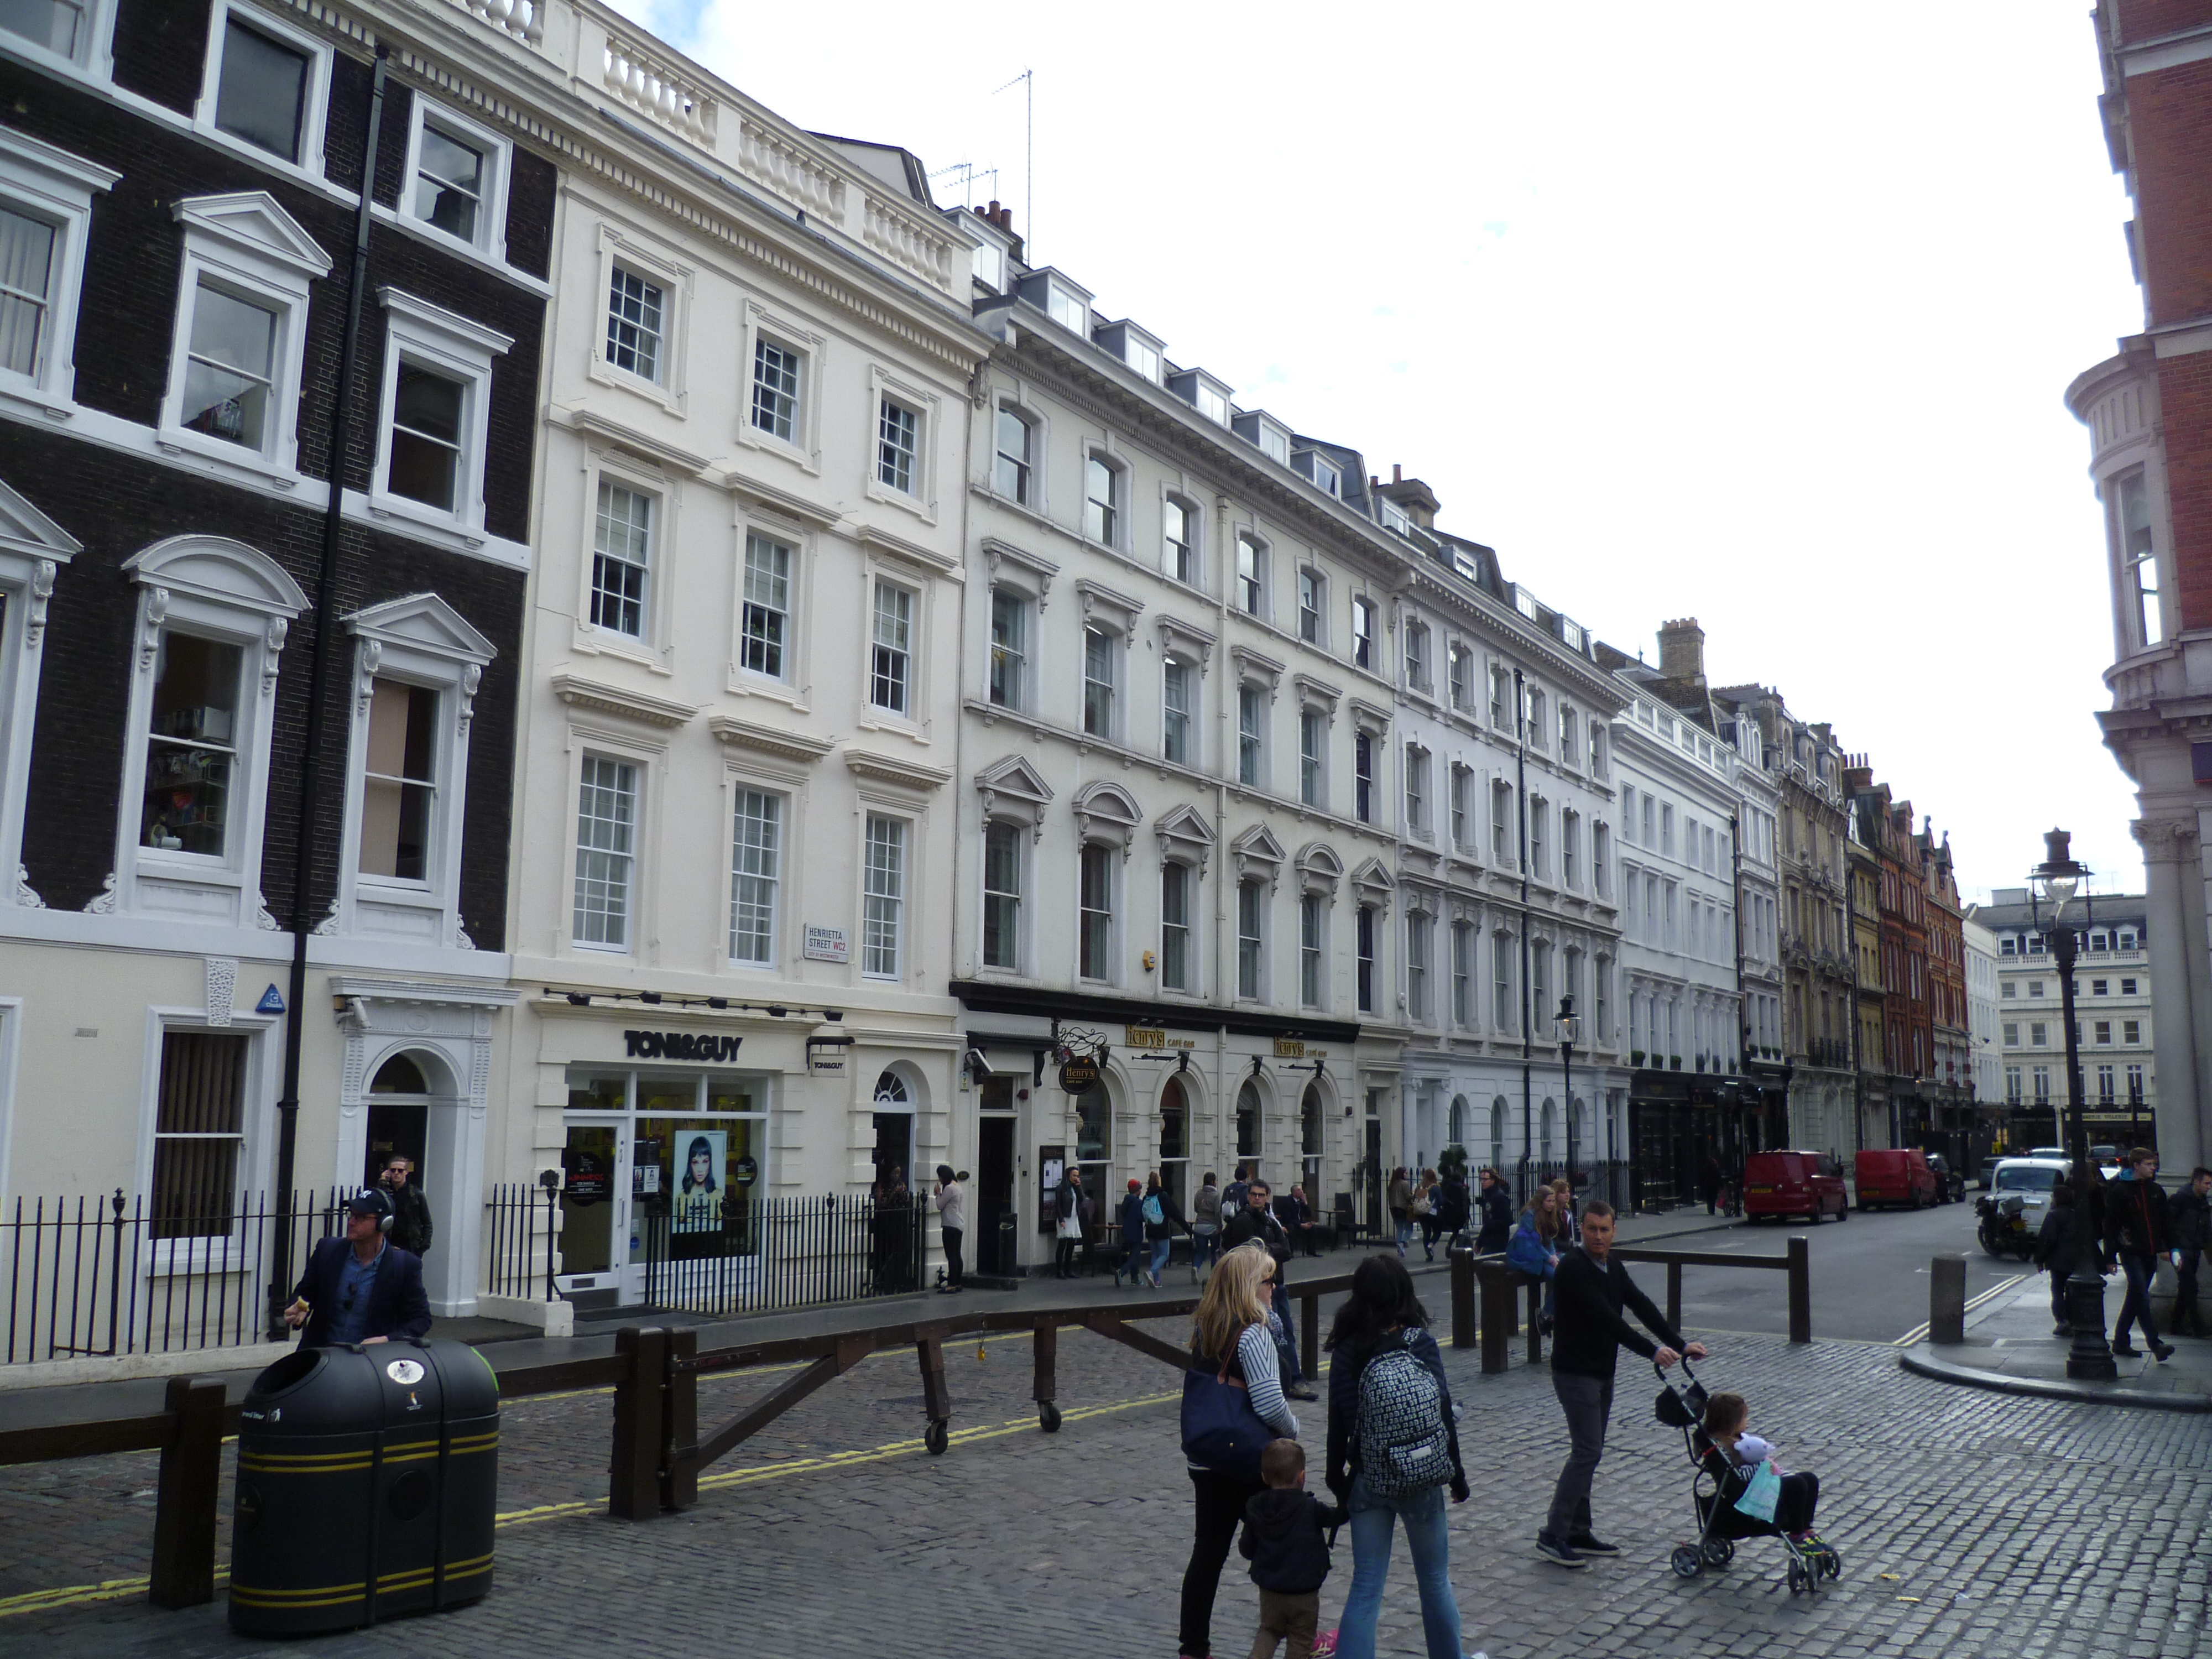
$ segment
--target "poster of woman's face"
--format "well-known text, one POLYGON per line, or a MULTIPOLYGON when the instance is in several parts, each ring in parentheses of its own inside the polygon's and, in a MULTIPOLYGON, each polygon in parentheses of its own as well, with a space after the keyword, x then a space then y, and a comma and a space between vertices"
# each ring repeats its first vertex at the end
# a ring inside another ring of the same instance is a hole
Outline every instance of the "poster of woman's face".
POLYGON ((679 1132, 672 1144, 681 1150, 682 1161, 676 1173, 672 1230, 678 1233, 711 1231, 720 1227, 726 1139, 726 1130, 679 1132))

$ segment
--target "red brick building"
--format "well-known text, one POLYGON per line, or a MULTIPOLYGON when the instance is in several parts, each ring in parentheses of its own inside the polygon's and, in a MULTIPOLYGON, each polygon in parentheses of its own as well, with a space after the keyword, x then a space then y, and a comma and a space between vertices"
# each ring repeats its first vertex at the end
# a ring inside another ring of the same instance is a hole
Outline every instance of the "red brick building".
POLYGON ((2139 817, 2133 832, 2144 850, 2160 1147, 2169 1167, 2190 1167, 2212 1146, 2212 957, 2208 957, 2207 882, 2202 853, 2212 793, 2212 0, 2100 0, 2093 14, 2105 88, 2099 105, 2112 166, 2124 175, 2134 207, 2128 247, 2143 298, 2144 328, 2068 388, 2068 405, 2092 432, 2092 473, 2106 514, 2107 576, 2113 599, 2113 665, 2106 673, 2112 706, 2100 715, 2106 741, 2137 788, 2139 817))

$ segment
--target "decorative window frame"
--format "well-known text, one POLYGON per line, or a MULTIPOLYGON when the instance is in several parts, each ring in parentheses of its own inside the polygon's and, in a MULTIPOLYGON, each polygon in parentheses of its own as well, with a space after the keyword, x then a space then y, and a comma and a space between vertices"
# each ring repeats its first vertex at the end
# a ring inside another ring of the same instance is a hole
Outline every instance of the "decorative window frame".
POLYGON ((986 428, 982 434, 983 467, 980 485, 993 500, 1010 506, 1018 511, 1046 517, 1049 482, 1050 422, 1048 411, 1042 404, 1032 403, 1019 387, 995 390, 986 406, 986 428), (1012 413, 1030 429, 1029 499, 1024 501, 1003 495, 996 489, 996 420, 1001 410, 1012 413))
POLYGON ((683 507, 683 479, 662 468, 657 462, 623 448, 593 443, 586 447, 578 518, 578 561, 570 648, 581 654, 619 656, 640 663, 658 674, 671 675, 677 669, 673 597, 678 585, 676 563, 671 554, 683 507), (596 626, 590 621, 596 544, 597 495, 602 479, 653 497, 658 520, 650 545, 646 612, 641 638, 596 626))
POLYGON ((1104 844, 1119 849, 1126 863, 1133 850, 1136 831, 1146 817, 1142 807, 1127 790, 1109 780, 1099 780, 1085 786, 1070 798, 1080 844, 1104 844))
POLYGON ((860 712, 854 723, 859 729, 895 731, 925 742, 929 721, 921 711, 931 707, 927 679, 933 666, 931 650, 933 607, 938 585, 933 574, 900 558, 878 556, 879 544, 866 544, 862 563, 862 611, 859 629, 858 706, 860 712), (877 590, 884 585, 901 589, 911 595, 908 653, 908 708, 902 712, 872 702, 875 601, 877 590))
POLYGON ((747 511, 740 505, 733 514, 732 568, 734 572, 726 690, 737 696, 759 695, 786 704, 801 714, 811 709, 813 677, 812 629, 802 624, 812 613, 818 555, 817 534, 814 527, 780 517, 747 511), (744 667, 742 663, 745 572, 750 537, 756 535, 786 547, 791 553, 787 615, 790 623, 785 643, 786 673, 779 678, 744 667))
POLYGON ((1107 437, 1084 443, 1080 452, 1084 471, 1080 481, 1081 515, 1077 526, 1079 539, 1086 545, 1106 550, 1124 558, 1133 558, 1133 495, 1134 471, 1128 460, 1115 450, 1110 434, 1107 437), (1113 482, 1115 522, 1110 538, 1102 541, 1089 534, 1088 518, 1089 511, 1088 471, 1093 462, 1105 468, 1113 482))
POLYGON ((412 229, 441 245, 505 265, 507 257, 506 230, 513 156, 512 142, 494 130, 460 113, 447 104, 433 100, 419 87, 411 95, 408 140, 398 215, 412 229), (460 238, 416 215, 412 204, 421 160, 425 125, 446 129, 450 137, 481 152, 490 176, 479 195, 479 228, 475 240, 460 238))
POLYGON ((56 237, 45 331, 37 366, 30 375, 0 372, 0 400, 29 404, 44 414, 63 415, 74 408, 74 349, 93 198, 108 192, 124 175, 19 131, 0 126, 0 204, 52 226, 56 237))
POLYGON ((659 956, 658 896, 660 860, 651 854, 662 811, 669 753, 668 745, 602 722, 572 719, 567 723, 565 782, 556 950, 559 954, 592 959, 626 959, 645 966, 656 963, 659 956), (578 941, 574 936, 578 823, 583 763, 587 756, 616 760, 638 768, 638 783, 633 836, 630 929, 627 944, 621 947, 578 941))
POLYGON ((927 839, 927 796, 909 787, 892 785, 872 787, 856 775, 852 833, 854 928, 849 972, 863 983, 890 985, 918 981, 928 953, 917 933, 923 924, 923 908, 916 890, 920 872, 928 868, 931 848, 927 839), (867 820, 872 817, 887 817, 905 824, 904 860, 902 868, 896 966, 892 975, 878 974, 866 968, 867 820))
POLYGON ((356 642, 336 925, 317 929, 354 934, 377 934, 448 949, 473 950, 459 913, 470 740, 474 701, 484 669, 496 656, 496 647, 441 596, 425 592, 355 611, 342 620, 356 642), (361 834, 374 682, 380 678, 430 688, 440 693, 435 815, 428 839, 430 875, 420 882, 361 873, 361 834))
POLYGON ((325 41, 240 0, 215 0, 210 12, 201 89, 191 115, 192 130, 204 140, 262 166, 288 173, 320 188, 325 179, 325 145, 334 48, 325 41), (251 28, 306 55, 309 60, 301 106, 300 153, 296 157, 285 157, 222 131, 216 124, 228 19, 234 12, 251 28))
POLYGON ((1325 898, 1333 907, 1345 874, 1345 866, 1333 848, 1324 842, 1313 842, 1300 849, 1296 860, 1300 893, 1325 898))
POLYGON ((277 928, 258 893, 268 797, 275 693, 282 653, 291 623, 311 605, 300 586, 268 556, 240 542, 221 537, 179 536, 155 544, 125 561, 122 571, 139 587, 124 728, 125 748, 117 813, 113 874, 87 908, 93 913, 164 916, 237 927, 277 928), (138 843, 155 669, 165 633, 175 629, 242 647, 238 725, 234 743, 240 776, 231 793, 232 838, 222 860, 143 847, 138 843))
POLYGON ((1162 515, 1158 550, 1160 556, 1158 573, 1164 579, 1191 592, 1206 593, 1206 563, 1209 550, 1208 532, 1209 514, 1194 491, 1187 487, 1187 480, 1180 477, 1163 476, 1158 483, 1157 499, 1162 515), (1187 581, 1165 566, 1164 511, 1170 499, 1184 509, 1191 532, 1193 579, 1187 581))
POLYGON ((1250 621, 1272 628, 1277 585, 1273 566, 1273 542, 1255 523, 1233 523, 1228 538, 1227 610, 1250 621), (1255 568, 1258 581, 1260 605, 1256 610, 1246 607, 1239 556, 1241 544, 1249 539, 1255 551, 1255 568))
MULTIPOLYGON (((0 878, 14 871, 14 880, 0 880, 0 902, 33 908, 43 908, 21 862, 23 822, 27 801, 27 776, 34 737, 48 606, 60 567, 69 564, 82 545, 18 492, 0 482, 0 594, 6 603, 0 624, 0 684, 6 686, 5 723, 0 726, 0 878)), ((7 1156, 5 1139, 0 1139, 0 1161, 7 1156)))
MULTIPOLYGON (((112 43, 118 0, 86 0, 84 37, 73 54, 64 54, 13 33, 2 35, 8 53, 76 78, 106 82, 112 76, 112 43)), ((5 1191, 4 1181, 0 1181, 0 1191, 5 1191)), ((0 1176, 4 1176, 4 1166, 0 1166, 0 1176)))
POLYGON ((488 466, 489 414, 494 360, 511 349, 514 338, 386 284, 375 291, 387 319, 374 460, 368 495, 369 510, 374 516, 403 518, 460 532, 472 546, 484 542, 484 479, 488 466), (461 382, 464 391, 460 471, 454 507, 449 512, 390 491, 387 480, 395 416, 397 379, 403 361, 412 361, 461 382))
POLYGON ((1234 857, 1233 876, 1238 884, 1253 880, 1265 880, 1268 884, 1271 896, 1279 886, 1282 868, 1287 859, 1284 849, 1263 823, 1251 826, 1234 839, 1230 848, 1234 857))
MULTIPOLYGON (((234 1011, 230 1006, 147 1006, 146 1009, 134 1163, 136 1192, 151 1192, 156 1152, 164 1035, 170 1031, 222 1031, 248 1038, 247 1062, 241 1089, 240 1150, 234 1177, 233 1204, 240 1194, 264 1188, 270 1159, 282 1061, 271 1054, 275 1031, 284 1017, 234 1011)), ((137 1269, 155 1277, 237 1270, 248 1243, 235 1229, 219 1235, 141 1241, 137 1247, 137 1269)))
POLYGON ((939 519, 939 453, 943 434, 943 401, 936 392, 872 362, 869 368, 869 391, 864 456, 863 494, 869 500, 894 506, 934 526, 939 519), (878 463, 882 406, 886 399, 913 408, 920 416, 915 467, 916 489, 911 493, 899 491, 881 483, 878 463))
POLYGON ((791 949, 796 903, 800 891, 799 853, 806 846, 805 826, 811 763, 781 763, 765 753, 744 747, 720 730, 714 734, 722 740, 724 763, 717 796, 720 809, 720 907, 717 914, 719 951, 715 959, 718 969, 734 974, 775 975, 785 973, 795 954, 791 949), (777 856, 775 912, 772 921, 770 954, 766 961, 741 960, 729 953, 737 876, 734 866, 736 799, 742 791, 775 796, 783 802, 777 856))
POLYGON ((1203 881, 1217 843, 1215 833, 1203 814, 1186 802, 1171 809, 1155 820, 1153 829, 1162 863, 1178 863, 1194 868, 1203 881))
POLYGON ((811 476, 821 476, 823 451, 820 432, 829 337, 749 295, 743 300, 739 365, 740 392, 736 439, 742 447, 784 459, 811 476), (754 425, 751 416, 757 344, 763 336, 772 343, 793 354, 801 360, 794 436, 787 441, 754 425))
POLYGON ((586 374, 596 382, 629 392, 658 405, 677 420, 688 418, 688 337, 692 315, 696 273, 693 266, 604 220, 598 227, 598 268, 593 327, 586 374), (606 353, 606 325, 613 275, 619 264, 657 283, 664 295, 660 375, 651 380, 611 362, 606 353))
POLYGON ((298 483, 297 440, 311 289, 333 265, 330 257, 269 193, 252 191, 179 200, 172 212, 183 228, 184 249, 173 317, 167 376, 156 430, 156 444, 173 453, 189 452, 292 488, 298 483), (276 309, 278 322, 270 380, 272 406, 265 446, 258 452, 186 429, 179 421, 197 297, 204 276, 218 288, 276 309))

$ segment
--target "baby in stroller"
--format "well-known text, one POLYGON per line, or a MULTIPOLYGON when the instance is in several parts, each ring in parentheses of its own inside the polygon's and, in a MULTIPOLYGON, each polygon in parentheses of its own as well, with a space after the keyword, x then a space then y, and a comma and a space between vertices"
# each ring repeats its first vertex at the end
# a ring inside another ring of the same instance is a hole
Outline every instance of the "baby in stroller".
POLYGON ((1692 1579, 1708 1566, 1717 1570, 1729 1563, 1736 1540, 1764 1536, 1778 1537, 1787 1551, 1787 1584, 1791 1593, 1816 1590, 1820 1578, 1840 1577, 1841 1556, 1812 1529, 1819 1493, 1818 1478, 1808 1473, 1784 1473, 1773 1459, 1771 1444, 1747 1431, 1748 1406, 1741 1395, 1727 1393, 1709 1395, 1684 1364, 1685 1385, 1679 1391, 1664 1375, 1657 1413, 1662 1423, 1683 1430, 1687 1454, 1696 1468, 1692 1493, 1699 1528, 1698 1541, 1675 1548, 1670 1563, 1679 1577, 1692 1579))

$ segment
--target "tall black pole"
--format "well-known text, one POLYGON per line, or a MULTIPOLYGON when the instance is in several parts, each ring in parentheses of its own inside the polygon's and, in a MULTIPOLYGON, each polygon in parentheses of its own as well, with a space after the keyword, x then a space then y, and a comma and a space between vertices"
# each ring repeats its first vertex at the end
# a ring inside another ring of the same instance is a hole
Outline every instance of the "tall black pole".
POLYGON ((1528 831, 1525 757, 1528 738, 1526 695, 1522 672, 1517 665, 1514 671, 1516 746, 1516 812, 1518 842, 1520 917, 1521 1042, 1523 1094, 1523 1164, 1533 1164, 1531 1042, 1533 1024, 1530 978, 1528 831))
POLYGON ((315 922, 309 890, 320 813, 319 777, 335 584, 343 529, 343 502, 367 276, 381 121, 386 86, 387 47, 380 41, 375 50, 343 332, 329 424, 328 495, 316 596, 305 741, 300 766, 294 880, 289 922, 292 941, 288 989, 276 1183, 280 1214, 267 1306, 269 1335, 278 1339, 285 1330, 281 1316, 291 1280, 295 1179, 308 940, 315 922))

